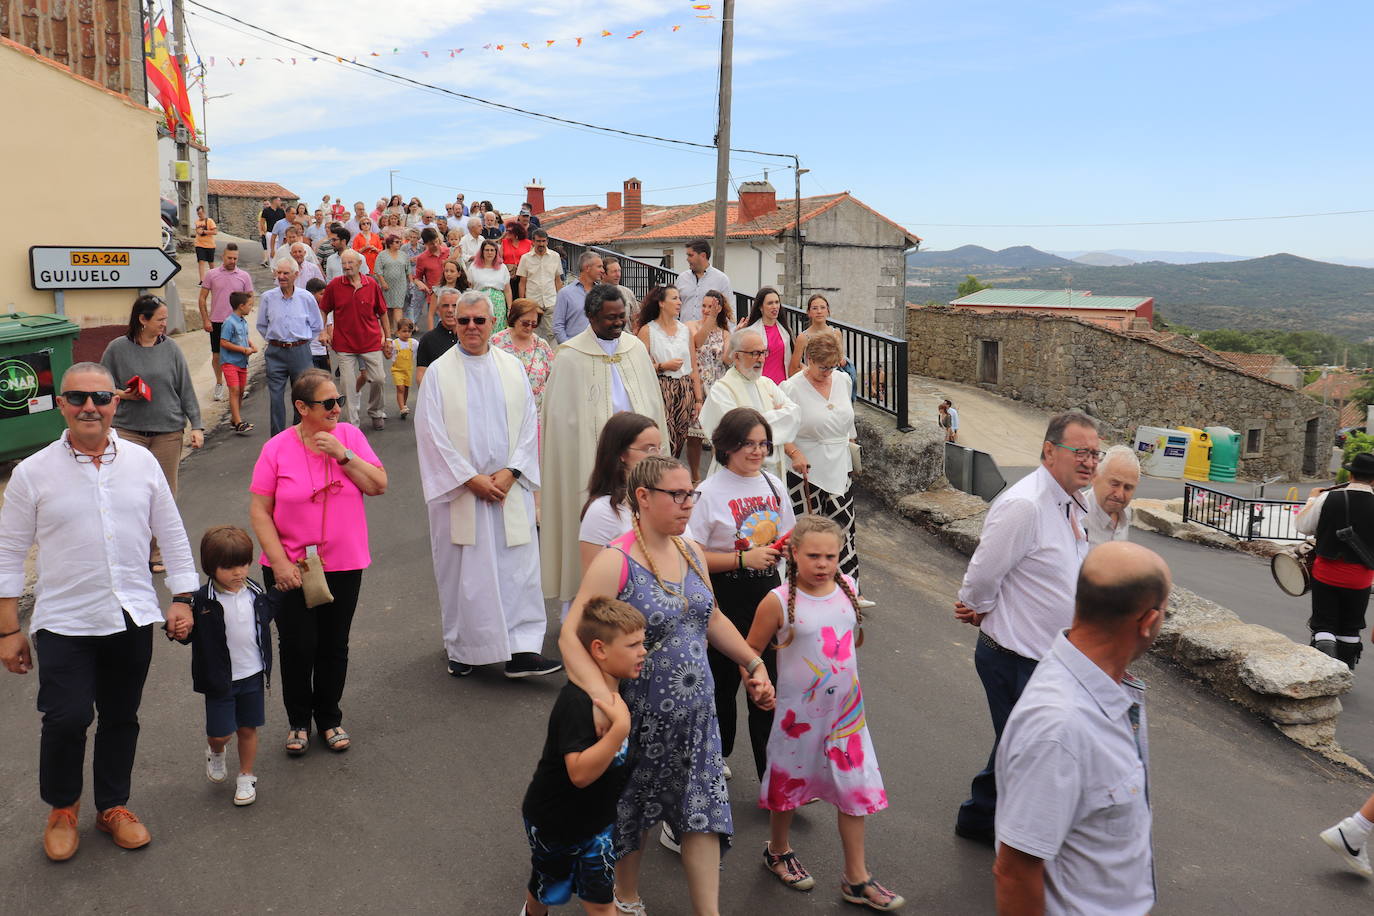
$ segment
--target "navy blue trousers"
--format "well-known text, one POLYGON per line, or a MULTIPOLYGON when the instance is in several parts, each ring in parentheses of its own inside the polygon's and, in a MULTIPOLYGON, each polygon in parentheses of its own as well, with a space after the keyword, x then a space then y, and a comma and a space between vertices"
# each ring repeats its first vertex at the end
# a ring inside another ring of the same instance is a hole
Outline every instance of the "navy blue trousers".
POLYGON ((962 830, 991 832, 994 828, 997 794, 995 768, 997 747, 1010 714, 1036 667, 1036 660, 995 650, 980 639, 975 648, 975 666, 984 688, 995 735, 993 747, 985 767, 972 779, 971 796, 961 804, 956 824, 962 830))

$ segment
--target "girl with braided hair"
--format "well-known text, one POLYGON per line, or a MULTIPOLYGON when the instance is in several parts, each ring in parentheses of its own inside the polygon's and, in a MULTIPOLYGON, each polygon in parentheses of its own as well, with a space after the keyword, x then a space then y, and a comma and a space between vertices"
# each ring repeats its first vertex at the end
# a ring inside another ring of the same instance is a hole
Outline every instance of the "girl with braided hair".
POLYGON ((712 916, 719 913, 719 870, 722 848, 728 844, 733 828, 714 702, 714 684, 706 656, 708 643, 746 671, 751 699, 768 705, 772 700, 772 685, 761 660, 730 621, 716 608, 701 547, 682 538, 697 498, 687 467, 675 459, 649 454, 631 469, 626 485, 632 528, 601 552, 588 568, 558 639, 569 678, 594 700, 611 701, 604 677, 576 636, 585 603, 594 597, 614 595, 643 612, 647 622, 645 641, 648 652, 639 678, 621 680, 620 692, 633 717, 628 747, 633 767, 619 802, 615 830, 617 910, 640 915, 646 911, 639 893, 639 871, 646 832, 660 822, 670 825, 681 838, 681 852, 694 914, 712 916))
POLYGON ((887 808, 887 797, 866 722, 855 651, 863 644, 863 617, 853 580, 839 570, 843 532, 836 523, 822 516, 806 515, 797 522, 788 545, 788 581, 770 592, 759 605, 747 640, 758 653, 773 643, 777 651, 778 682, 775 723, 767 745, 768 772, 761 781, 760 806, 770 811, 770 839, 763 852, 764 864, 786 887, 809 891, 815 884, 789 845, 789 832, 794 810, 816 798, 836 806, 845 861, 840 890, 844 900, 879 910, 894 910, 904 904, 904 899, 876 882, 866 867, 864 853, 864 817, 887 808))

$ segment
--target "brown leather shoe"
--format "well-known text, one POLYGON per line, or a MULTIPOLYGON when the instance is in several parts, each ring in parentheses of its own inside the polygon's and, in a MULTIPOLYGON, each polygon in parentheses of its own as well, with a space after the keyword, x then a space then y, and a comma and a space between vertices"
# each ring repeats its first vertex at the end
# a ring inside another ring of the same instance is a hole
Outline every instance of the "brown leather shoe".
POLYGON ((150 834, 133 813, 123 806, 116 806, 100 813, 96 821, 97 829, 110 834, 117 846, 127 849, 136 849, 147 845, 151 840, 150 834))
POLYGON ((53 808, 49 816, 43 837, 44 850, 51 861, 66 861, 74 855, 79 845, 78 818, 80 801, 70 806, 53 808))

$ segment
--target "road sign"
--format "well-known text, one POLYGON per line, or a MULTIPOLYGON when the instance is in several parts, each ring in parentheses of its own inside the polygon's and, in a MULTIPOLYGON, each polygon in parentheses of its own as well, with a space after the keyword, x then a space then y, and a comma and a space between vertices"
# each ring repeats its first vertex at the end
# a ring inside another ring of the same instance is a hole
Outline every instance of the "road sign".
POLYGON ((124 289, 162 287, 181 269, 179 263, 159 248, 94 245, 79 247, 34 246, 30 247, 31 285, 36 290, 124 289))

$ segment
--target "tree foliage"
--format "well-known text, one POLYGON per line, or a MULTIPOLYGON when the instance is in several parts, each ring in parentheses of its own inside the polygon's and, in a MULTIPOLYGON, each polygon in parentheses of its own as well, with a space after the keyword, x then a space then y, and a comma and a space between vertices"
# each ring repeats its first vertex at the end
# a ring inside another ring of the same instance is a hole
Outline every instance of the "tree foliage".
POLYGON ((1346 338, 1315 331, 1288 331, 1267 329, 1251 330, 1225 329, 1197 331, 1179 325, 1170 325, 1170 331, 1196 336, 1201 343, 1215 350, 1248 353, 1280 353, 1297 366, 1347 365, 1361 367, 1374 365, 1374 345, 1354 342, 1346 338))
POLYGON ((961 298, 990 287, 980 281, 973 275, 969 274, 964 281, 959 284, 957 288, 957 297, 961 298))
MULTIPOLYGON (((1352 431, 1347 438, 1343 449, 1342 460, 1342 465, 1349 465, 1356 454, 1364 452, 1374 452, 1374 436, 1352 431)), ((1349 478, 1349 472, 1342 468, 1337 475, 1336 483, 1345 483, 1349 478)))

